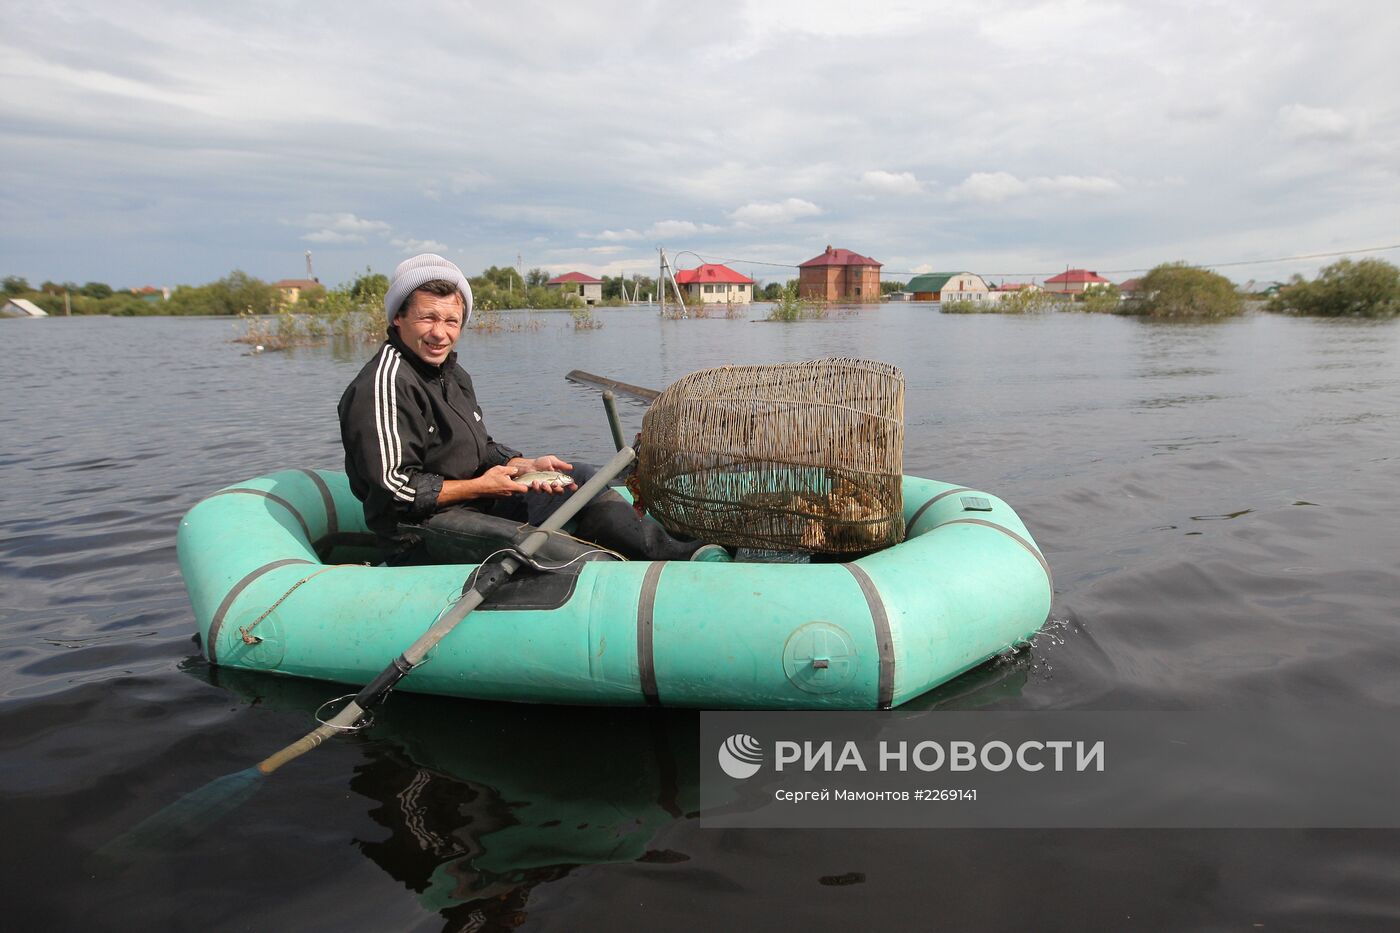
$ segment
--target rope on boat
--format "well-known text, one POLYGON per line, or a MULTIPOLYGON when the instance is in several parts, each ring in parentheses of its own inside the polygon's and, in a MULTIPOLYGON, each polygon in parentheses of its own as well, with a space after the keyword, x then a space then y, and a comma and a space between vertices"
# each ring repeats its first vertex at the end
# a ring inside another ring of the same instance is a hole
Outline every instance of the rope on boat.
POLYGON ((263 639, 252 634, 253 630, 274 611, 298 588, 320 574, 330 570, 349 565, 340 564, 325 567, 297 581, 255 620, 247 626, 240 626, 239 631, 243 642, 250 646, 260 644, 263 639))

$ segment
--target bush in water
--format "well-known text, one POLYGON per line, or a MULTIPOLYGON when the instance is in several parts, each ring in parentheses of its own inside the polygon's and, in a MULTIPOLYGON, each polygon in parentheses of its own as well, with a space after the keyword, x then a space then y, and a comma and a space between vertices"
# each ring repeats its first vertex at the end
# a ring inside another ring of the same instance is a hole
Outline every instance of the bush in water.
POLYGON ((1225 276, 1178 262, 1155 266, 1141 281, 1141 292, 1145 297, 1133 302, 1125 303, 1131 306, 1122 308, 1122 313, 1132 313, 1165 318, 1219 318, 1237 315, 1244 310, 1243 299, 1233 283, 1225 276))
POLYGON ((1356 262, 1343 259, 1324 268, 1313 282, 1308 282, 1295 275, 1292 281, 1269 301, 1268 310, 1295 314, 1337 317, 1390 317, 1400 314, 1400 268, 1379 259, 1367 259, 1356 262))

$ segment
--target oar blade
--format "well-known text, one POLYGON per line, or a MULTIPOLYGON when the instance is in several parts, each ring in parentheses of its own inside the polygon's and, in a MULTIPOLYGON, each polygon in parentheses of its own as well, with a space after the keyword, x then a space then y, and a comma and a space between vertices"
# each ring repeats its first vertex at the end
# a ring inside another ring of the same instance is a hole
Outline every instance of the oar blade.
POLYGON ((122 859, 148 854, 176 851, 187 842, 203 833, 230 812, 238 808, 256 793, 264 776, 256 766, 219 777, 200 788, 185 795, 103 846, 98 852, 99 856, 122 859))

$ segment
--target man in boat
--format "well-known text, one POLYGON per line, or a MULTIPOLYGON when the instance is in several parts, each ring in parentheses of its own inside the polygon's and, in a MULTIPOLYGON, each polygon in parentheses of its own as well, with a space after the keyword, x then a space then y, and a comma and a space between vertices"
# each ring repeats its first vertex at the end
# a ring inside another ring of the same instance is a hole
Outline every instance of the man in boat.
MULTIPOLYGON (((472 311, 472 288, 457 266, 435 254, 420 254, 398 265, 386 294, 387 339, 345 390, 337 407, 350 487, 363 504, 369 528, 417 559, 440 563, 478 563, 497 550, 523 540, 522 524, 538 525, 596 471, 593 467, 572 464, 552 454, 529 457, 494 440, 487 429, 469 374, 458 366, 454 347, 472 311), (543 472, 568 473, 565 483, 528 475, 543 472)), ((723 559, 728 556, 717 546, 678 540, 652 521, 644 521, 618 493, 607 489, 581 511, 575 523, 578 539, 556 534, 538 557, 545 564, 610 556, 596 545, 633 560, 723 559)))

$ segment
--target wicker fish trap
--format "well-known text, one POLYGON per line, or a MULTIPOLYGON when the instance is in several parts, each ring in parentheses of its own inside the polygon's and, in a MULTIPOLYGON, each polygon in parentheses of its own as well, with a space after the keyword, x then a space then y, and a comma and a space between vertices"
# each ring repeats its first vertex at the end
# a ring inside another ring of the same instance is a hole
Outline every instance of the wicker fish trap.
POLYGON ((903 374, 897 367, 881 362, 838 358, 794 363, 717 368, 691 373, 662 391, 644 417, 635 487, 645 508, 671 531, 727 546, 838 554, 868 551, 895 544, 902 539, 903 374))

